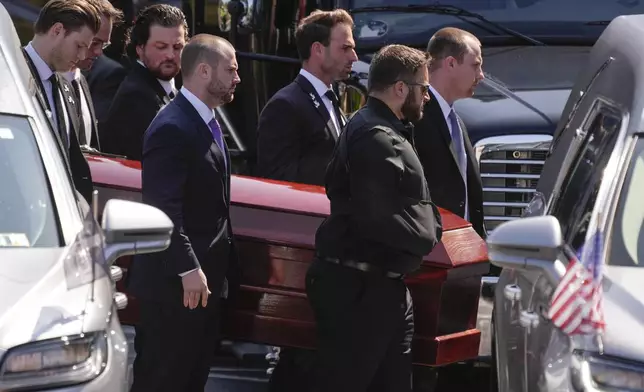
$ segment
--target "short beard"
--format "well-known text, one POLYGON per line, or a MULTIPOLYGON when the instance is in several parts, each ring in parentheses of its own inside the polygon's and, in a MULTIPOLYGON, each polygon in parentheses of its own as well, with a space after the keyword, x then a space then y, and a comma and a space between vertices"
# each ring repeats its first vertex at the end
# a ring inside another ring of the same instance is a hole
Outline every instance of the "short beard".
POLYGON ((408 94, 406 99, 402 106, 401 111, 405 119, 413 123, 418 121, 422 119, 423 115, 423 106, 422 104, 416 107, 412 99, 413 95, 411 94, 412 93, 408 94))

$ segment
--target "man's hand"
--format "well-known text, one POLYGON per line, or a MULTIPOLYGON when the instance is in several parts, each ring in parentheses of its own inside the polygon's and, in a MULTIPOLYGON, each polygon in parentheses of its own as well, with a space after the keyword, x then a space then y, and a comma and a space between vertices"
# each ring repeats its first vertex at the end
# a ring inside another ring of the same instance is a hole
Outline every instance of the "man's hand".
POLYGON ((182 277, 183 293, 183 302, 185 307, 190 307, 190 309, 194 309, 198 306, 200 299, 203 307, 207 306, 208 297, 211 293, 208 288, 207 279, 205 275, 200 268, 189 273, 182 277))

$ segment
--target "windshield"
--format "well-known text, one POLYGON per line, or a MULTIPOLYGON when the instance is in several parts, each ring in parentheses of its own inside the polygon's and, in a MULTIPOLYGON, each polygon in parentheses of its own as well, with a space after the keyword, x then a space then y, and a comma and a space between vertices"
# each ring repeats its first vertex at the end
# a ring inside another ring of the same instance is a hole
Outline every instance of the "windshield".
POLYGON ((618 266, 640 267, 644 266, 644 204, 641 200, 644 200, 644 139, 640 138, 635 148, 620 195, 615 217, 612 226, 611 246, 607 264, 618 266))
POLYGON ((38 148, 29 122, 26 118, 0 114, 0 248, 11 247, 55 247, 60 246, 54 208, 48 182, 38 148))

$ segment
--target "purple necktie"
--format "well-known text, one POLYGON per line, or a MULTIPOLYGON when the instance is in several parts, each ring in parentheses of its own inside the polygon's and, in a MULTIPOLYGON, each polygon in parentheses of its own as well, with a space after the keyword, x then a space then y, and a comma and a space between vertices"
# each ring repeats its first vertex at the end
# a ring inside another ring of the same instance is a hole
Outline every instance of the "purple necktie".
POLYGON ((224 145, 223 138, 220 126, 217 120, 213 116, 213 118, 208 124, 214 139, 218 146, 222 154, 226 167, 227 167, 226 156, 224 145))

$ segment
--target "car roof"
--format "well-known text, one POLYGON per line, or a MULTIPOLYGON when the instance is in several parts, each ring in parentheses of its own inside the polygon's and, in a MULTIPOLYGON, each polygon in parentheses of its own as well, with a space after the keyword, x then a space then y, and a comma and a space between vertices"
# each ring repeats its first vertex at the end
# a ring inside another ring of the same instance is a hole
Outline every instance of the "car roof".
POLYGON ((34 96, 36 89, 36 82, 32 75, 24 57, 21 44, 11 18, 8 12, 2 3, 0 3, 0 82, 0 113, 25 116, 32 116, 33 104, 30 97, 34 96))
POLYGON ((644 107, 644 39, 644 14, 637 15, 624 15, 613 19, 595 44, 590 54, 588 64, 580 75, 572 91, 563 113, 557 132, 561 132, 565 121, 578 98, 585 90, 599 69, 605 66, 591 87, 588 99, 603 98, 621 110, 629 113, 628 135, 640 132, 644 107))

